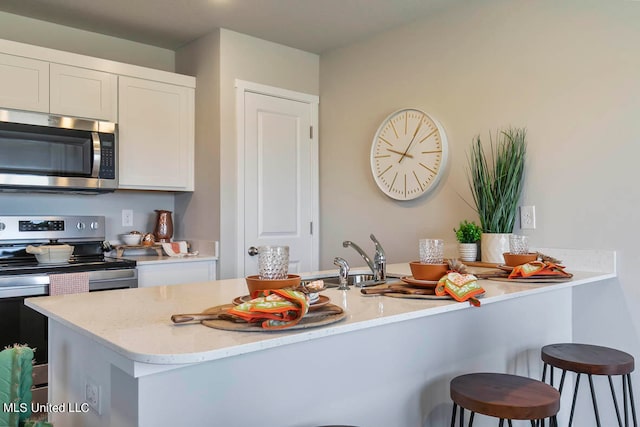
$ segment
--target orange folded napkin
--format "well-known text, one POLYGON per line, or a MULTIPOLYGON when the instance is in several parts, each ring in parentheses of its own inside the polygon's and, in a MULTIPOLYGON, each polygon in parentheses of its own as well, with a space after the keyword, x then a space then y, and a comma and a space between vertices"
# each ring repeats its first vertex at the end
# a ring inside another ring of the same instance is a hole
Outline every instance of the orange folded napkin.
POLYGON ((508 278, 525 278, 533 276, 565 277, 571 277, 572 275, 564 271, 564 266, 547 261, 533 261, 528 263, 514 267, 508 278))
POLYGON ((304 316, 308 312, 309 306, 309 300, 307 295, 301 292, 286 288, 284 289, 262 290, 251 293, 252 299, 246 302, 228 309, 227 312, 250 323, 261 323, 262 328, 271 330, 280 329, 284 329, 296 325, 304 316))
POLYGON ((471 274, 463 274, 456 272, 449 272, 439 280, 434 293, 439 296, 449 295, 459 302, 468 301, 475 306, 480 306, 480 301, 474 297, 485 292, 483 288, 477 282, 477 277, 471 274))

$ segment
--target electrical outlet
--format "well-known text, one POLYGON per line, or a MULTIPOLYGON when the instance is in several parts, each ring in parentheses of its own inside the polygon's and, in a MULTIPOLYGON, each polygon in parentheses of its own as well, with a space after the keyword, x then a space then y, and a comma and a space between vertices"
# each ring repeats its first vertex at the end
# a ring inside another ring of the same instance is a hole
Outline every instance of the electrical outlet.
POLYGON ((520 223, 521 221, 520 228, 523 229, 536 229, 535 206, 531 205, 532 206, 520 206, 520 223))
POLYGON ((129 209, 123 209, 122 212, 122 226, 133 226, 133 210, 129 209))
POLYGON ((85 384, 85 401, 97 414, 101 415, 100 404, 100 386, 88 379, 85 384))

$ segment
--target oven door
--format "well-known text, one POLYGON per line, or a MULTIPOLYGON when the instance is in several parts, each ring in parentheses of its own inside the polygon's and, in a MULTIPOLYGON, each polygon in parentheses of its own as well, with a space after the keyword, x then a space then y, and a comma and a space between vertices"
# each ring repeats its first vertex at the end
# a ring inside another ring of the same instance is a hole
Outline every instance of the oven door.
POLYGON ((24 305, 24 297, 0 298, 0 349, 16 344, 22 344, 34 349, 34 356, 32 398, 32 403, 44 405, 48 399, 48 323, 46 317, 24 305))
MULTIPOLYGON (((14 275, 0 276, 0 348, 16 344, 24 344, 34 349, 34 357, 32 401, 43 405, 47 402, 48 384, 48 322, 45 316, 24 305, 24 298, 48 295, 49 277, 45 274, 22 274, 14 275)), ((89 283, 90 291, 102 291, 126 288, 137 287, 137 270, 133 268, 89 271, 89 283)))

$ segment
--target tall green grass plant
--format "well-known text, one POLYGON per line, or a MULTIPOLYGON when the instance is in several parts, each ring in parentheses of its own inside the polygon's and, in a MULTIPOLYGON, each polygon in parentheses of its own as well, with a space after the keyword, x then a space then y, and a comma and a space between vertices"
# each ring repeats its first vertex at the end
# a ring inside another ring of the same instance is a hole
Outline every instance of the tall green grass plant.
POLYGON ((479 135, 475 137, 468 158, 469 169, 468 178, 479 219, 484 233, 511 233, 514 228, 518 204, 522 191, 526 151, 526 128, 510 128, 497 131, 495 141, 490 137, 490 150, 488 156, 479 135))

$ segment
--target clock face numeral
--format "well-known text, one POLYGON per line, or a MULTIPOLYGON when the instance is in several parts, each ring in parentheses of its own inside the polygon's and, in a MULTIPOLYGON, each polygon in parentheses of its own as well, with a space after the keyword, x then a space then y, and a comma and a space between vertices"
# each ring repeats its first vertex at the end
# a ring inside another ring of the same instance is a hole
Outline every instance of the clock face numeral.
POLYGON ((418 110, 406 109, 394 113, 383 122, 374 138, 371 154, 371 166, 375 181, 386 194, 395 199, 402 200, 408 200, 413 199, 423 194, 436 184, 440 176, 446 156, 446 136, 440 125, 426 114, 418 110))

